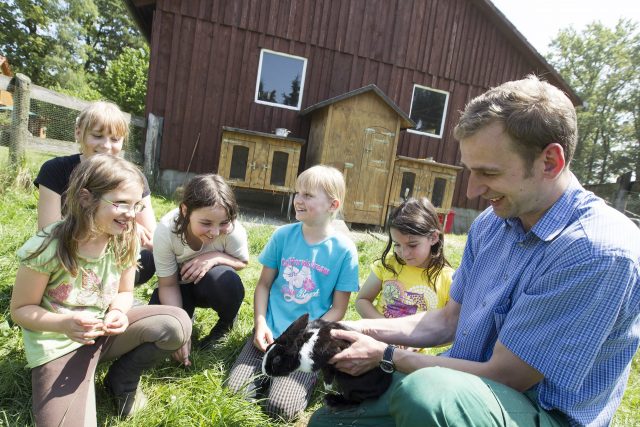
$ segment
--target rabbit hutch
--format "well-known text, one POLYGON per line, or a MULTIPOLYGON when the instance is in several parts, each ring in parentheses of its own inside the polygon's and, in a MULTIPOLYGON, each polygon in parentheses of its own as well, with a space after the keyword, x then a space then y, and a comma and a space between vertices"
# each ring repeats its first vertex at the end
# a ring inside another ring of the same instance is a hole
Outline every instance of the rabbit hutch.
POLYGON ((375 85, 370 85, 324 101, 309 107, 300 113, 305 116, 310 116, 311 120, 305 165, 324 164, 331 165, 341 170, 345 177, 347 192, 343 211, 345 221, 381 226, 385 224, 389 207, 397 206, 402 200, 401 195, 436 197, 440 211, 446 215, 451 206, 456 174, 461 168, 437 163, 406 158, 398 158, 400 170, 396 170, 396 152, 400 131, 415 126, 414 122, 375 85), (413 182, 408 178, 410 173, 414 174, 413 182))
POLYGON ((389 210, 400 205, 404 199, 411 197, 418 198, 427 197, 435 207, 446 232, 452 206, 452 202, 457 173, 464 168, 436 162, 431 158, 423 159, 418 159, 402 156, 397 156, 395 162, 389 200, 389 210))
MULTIPOLYGON (((231 186, 270 192, 288 196, 288 203, 286 208, 287 217, 290 217, 291 208, 302 147, 305 143, 304 139, 288 137, 288 131, 284 128, 282 133, 274 134, 223 126, 222 131, 221 149, 218 167, 218 172, 231 186)), ((286 209, 283 200, 282 210, 286 209)))

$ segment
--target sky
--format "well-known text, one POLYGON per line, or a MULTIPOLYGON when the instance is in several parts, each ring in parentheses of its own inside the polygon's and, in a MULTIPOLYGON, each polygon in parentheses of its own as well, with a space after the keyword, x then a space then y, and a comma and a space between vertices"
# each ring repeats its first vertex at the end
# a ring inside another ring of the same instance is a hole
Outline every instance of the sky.
POLYGON ((548 52, 548 45, 561 29, 572 27, 579 32, 585 28, 588 23, 598 20, 607 27, 614 27, 620 18, 628 18, 640 24, 640 0, 491 0, 494 4, 538 51, 543 55, 548 52))

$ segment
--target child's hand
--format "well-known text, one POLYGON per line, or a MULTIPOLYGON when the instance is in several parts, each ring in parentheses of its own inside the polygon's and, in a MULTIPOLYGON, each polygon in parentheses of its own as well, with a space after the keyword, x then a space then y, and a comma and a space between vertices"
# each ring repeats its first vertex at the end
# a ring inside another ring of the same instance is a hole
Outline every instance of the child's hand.
POLYGON ((189 282, 197 283, 215 264, 213 260, 207 257, 203 257, 199 256, 192 259, 185 263, 182 267, 180 271, 181 278, 184 282, 191 283, 189 282))
POLYGON ((128 317, 121 311, 116 309, 110 311, 106 313, 104 320, 104 324, 103 329, 106 335, 117 335, 123 333, 129 325, 128 317))
POLYGON ((95 343, 95 339, 105 334, 103 329, 104 325, 103 322, 92 315, 87 313, 75 313, 63 324, 64 334, 73 341, 87 345, 91 345, 95 343))
POLYGON ((266 347, 274 341, 272 332, 265 323, 261 325, 256 325, 255 329, 254 338, 253 342, 256 347, 263 352, 266 352, 266 347))
POLYGON ((140 241, 141 248, 143 248, 152 251, 153 249, 153 236, 151 232, 147 228, 140 224, 137 224, 136 227, 138 237, 140 241))
POLYGON ((185 345, 178 350, 174 352, 172 356, 174 360, 186 366, 190 366, 191 364, 189 358, 191 346, 191 339, 189 339, 185 345))

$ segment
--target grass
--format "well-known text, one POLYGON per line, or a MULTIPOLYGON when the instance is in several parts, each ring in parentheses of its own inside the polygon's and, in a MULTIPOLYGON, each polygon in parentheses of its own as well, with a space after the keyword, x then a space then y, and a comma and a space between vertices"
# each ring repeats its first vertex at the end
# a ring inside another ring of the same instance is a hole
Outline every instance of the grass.
MULTIPOLYGON (((231 393, 223 386, 226 375, 252 328, 252 291, 260 273, 260 266, 256 258, 274 230, 271 225, 245 223, 248 231, 251 257, 249 266, 239 273, 247 289, 245 300, 241 307, 237 326, 213 351, 192 353, 193 366, 185 370, 168 361, 142 377, 142 387, 150 398, 150 405, 139 415, 125 422, 116 418, 110 400, 100 386, 95 387, 99 426, 284 426, 289 424, 272 421, 261 412, 258 405, 247 402, 231 393)), ((30 413, 31 386, 19 327, 11 323, 9 316, 9 301, 17 267, 15 252, 36 230, 36 193, 31 189, 18 188, 10 184, 5 173, 0 174, 0 300, 0 426, 32 426, 33 422, 30 413)), ((634 359, 628 388, 614 420, 616 426, 640 425, 640 352, 634 359)), ((357 242, 361 282, 368 275, 370 263, 381 253, 385 243, 383 238, 372 236, 357 242)), ((459 265, 466 236, 446 235, 446 253, 454 267, 459 265)), ((195 333, 206 334, 217 320, 211 310, 196 309, 195 333)), ((152 200, 157 218, 175 207, 175 201, 153 196, 152 200)), ((29 153, 28 170, 22 176, 26 178, 33 177, 46 156, 29 153)), ((310 406, 295 426, 305 425, 310 414, 321 405, 321 392, 316 392, 310 406)), ((137 298, 147 300, 156 283, 152 283, 135 289, 137 298)), ((95 375, 98 385, 106 372, 106 365, 102 364, 95 375)), ((350 319, 358 319, 352 303, 346 317, 350 319)), ((0 147, 0 166, 6 162, 6 149, 0 147)))

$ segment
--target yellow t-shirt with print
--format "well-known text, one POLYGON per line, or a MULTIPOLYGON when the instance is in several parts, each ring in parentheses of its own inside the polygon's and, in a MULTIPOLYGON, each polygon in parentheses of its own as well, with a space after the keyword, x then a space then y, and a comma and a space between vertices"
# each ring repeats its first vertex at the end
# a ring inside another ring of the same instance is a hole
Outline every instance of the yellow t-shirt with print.
POLYGON ((435 281, 435 286, 427 283, 423 268, 399 264, 393 254, 388 254, 387 259, 387 264, 393 267, 398 274, 388 270, 383 266, 380 260, 375 261, 371 266, 371 270, 382 283, 381 290, 375 305, 378 311, 386 317, 391 318, 402 317, 425 311, 444 307, 449 299, 449 293, 454 269, 445 265, 435 281))

